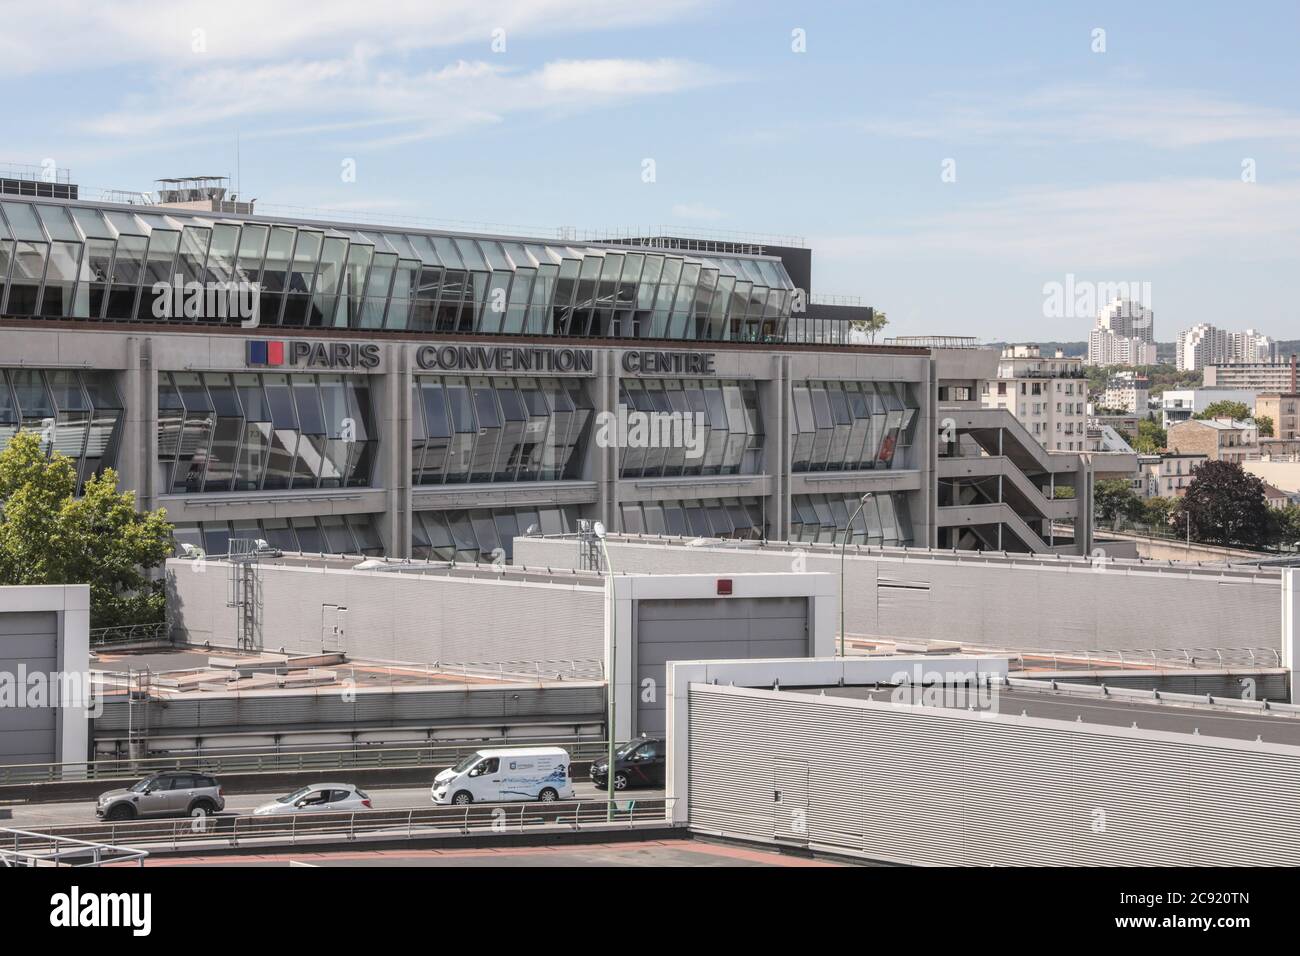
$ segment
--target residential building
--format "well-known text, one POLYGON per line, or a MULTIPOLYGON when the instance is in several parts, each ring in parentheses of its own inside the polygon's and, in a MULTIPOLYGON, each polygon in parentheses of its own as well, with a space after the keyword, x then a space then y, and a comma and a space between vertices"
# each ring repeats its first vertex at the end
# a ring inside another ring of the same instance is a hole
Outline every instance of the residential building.
POLYGON ((1150 381, 1147 376, 1132 372, 1122 372, 1112 376, 1108 380, 1101 403, 1102 407, 1113 410, 1122 410, 1145 418, 1148 411, 1150 381))
POLYGON ((986 382, 981 390, 982 405, 989 408, 1005 408, 1022 423, 1043 447, 1052 451, 1086 451, 1086 421, 1087 387, 1082 360, 1067 357, 1059 350, 1051 357, 1043 356, 1037 345, 1017 345, 1004 348, 999 361, 996 381, 986 382))
POLYGON ((1140 493, 1144 498, 1161 497, 1173 498, 1182 496, 1190 484, 1196 468, 1208 460, 1206 454, 1168 452, 1156 455, 1144 455, 1139 457, 1139 467, 1142 478, 1140 493))
POLYGON ((1265 362, 1272 358, 1275 344, 1273 339, 1252 329, 1241 332, 1225 331, 1205 322, 1179 333, 1176 339, 1176 364, 1179 369, 1185 371, 1196 371, 1212 365, 1265 362))
POLYGON ((1207 387, 1195 389, 1178 389, 1166 390, 1160 397, 1160 404, 1162 427, 1168 429, 1171 425, 1190 419, 1203 412, 1213 404, 1226 401, 1244 404, 1253 415, 1255 407, 1256 392, 1244 389, 1216 388, 1207 387))
POLYGON ((1211 387, 1249 389, 1261 392, 1298 392, 1299 388, 1297 356, 1292 355, 1289 361, 1280 361, 1209 365, 1204 369, 1204 386, 1211 387))
POLYGON ((1257 396, 1254 410, 1256 417, 1265 416, 1273 420, 1273 432, 1271 437, 1281 440, 1288 440, 1300 438, 1300 393, 1293 392, 1284 393, 1262 393, 1257 396))
POLYGON ((1095 366, 1136 366, 1153 365, 1157 363, 1154 335, 1154 316, 1152 310, 1130 299, 1116 298, 1099 311, 1094 327, 1090 332, 1087 364, 1095 366))
POLYGON ((1206 420, 1192 419, 1175 424, 1168 429, 1168 445, 1170 450, 1178 453, 1203 455, 1210 460, 1242 463, 1245 459, 1258 457, 1259 452, 1257 428, 1252 420, 1212 419, 1206 420))

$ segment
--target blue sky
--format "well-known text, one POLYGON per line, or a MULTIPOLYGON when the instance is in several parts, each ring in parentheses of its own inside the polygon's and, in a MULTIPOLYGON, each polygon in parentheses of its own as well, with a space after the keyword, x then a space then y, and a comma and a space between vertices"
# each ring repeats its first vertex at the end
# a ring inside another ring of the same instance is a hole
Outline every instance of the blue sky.
POLYGON ((692 229, 802 236, 814 249, 814 293, 860 295, 890 315, 889 334, 962 334, 1024 341, 1084 338, 1089 317, 1045 318, 1043 285, 1050 281, 1149 282, 1158 340, 1200 321, 1300 338, 1300 3, 749 3, 726 0, 460 2, 292 0, 14 4, 1 0, 0 73, 9 87, 1 162, 38 163, 51 158, 86 188, 148 189, 159 176, 235 172, 238 133, 242 194, 272 204, 465 222, 594 228, 663 224, 692 229), (806 53, 791 50, 795 29, 806 31, 806 53), (643 181, 644 160, 654 160, 654 182, 643 181))

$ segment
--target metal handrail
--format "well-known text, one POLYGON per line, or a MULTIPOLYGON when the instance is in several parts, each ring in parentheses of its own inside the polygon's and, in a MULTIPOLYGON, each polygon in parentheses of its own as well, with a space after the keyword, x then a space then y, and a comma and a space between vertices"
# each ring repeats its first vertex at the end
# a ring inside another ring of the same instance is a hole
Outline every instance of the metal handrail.
POLYGON ((362 836, 411 839, 441 833, 506 833, 559 827, 575 832, 592 825, 622 824, 631 829, 647 824, 660 824, 670 820, 674 798, 662 797, 640 801, 634 799, 610 802, 605 800, 540 801, 366 810, 343 813, 307 813, 260 817, 253 815, 224 816, 212 815, 164 820, 62 825, 40 833, 21 831, 0 831, 15 833, 13 853, 54 840, 80 841, 91 847, 88 836, 100 837, 114 844, 128 844, 134 852, 145 854, 136 846, 165 846, 175 850, 190 844, 242 845, 327 839, 351 842, 362 836))
POLYGON ((176 754, 163 757, 129 758, 104 758, 79 762, 41 763, 0 765, 0 784, 82 781, 143 776, 160 770, 194 769, 213 774, 235 775, 287 771, 345 769, 395 769, 454 764, 458 758, 479 749, 508 745, 558 746, 567 748, 573 760, 591 759, 604 753, 607 743, 604 738, 571 738, 476 740, 453 743, 355 749, 234 753, 230 754, 176 754))
POLYGON ((0 828, 0 838, 7 844, 12 836, 12 850, 0 845, 0 865, 11 867, 35 867, 52 863, 56 866, 63 865, 63 858, 71 853, 79 857, 90 856, 90 861, 67 864, 73 866, 99 866, 109 862, 118 863, 135 860, 140 867, 149 855, 148 851, 70 837, 8 828, 0 828), (35 847, 50 846, 52 850, 40 851, 35 847))

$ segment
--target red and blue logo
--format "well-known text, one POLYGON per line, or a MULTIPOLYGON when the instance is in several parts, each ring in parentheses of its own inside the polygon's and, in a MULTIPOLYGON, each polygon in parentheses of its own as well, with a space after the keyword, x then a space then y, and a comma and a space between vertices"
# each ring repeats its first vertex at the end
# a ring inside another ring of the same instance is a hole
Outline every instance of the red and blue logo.
POLYGON ((285 362, 285 345, 284 341, 248 340, 247 345, 247 364, 251 366, 282 366, 285 362))

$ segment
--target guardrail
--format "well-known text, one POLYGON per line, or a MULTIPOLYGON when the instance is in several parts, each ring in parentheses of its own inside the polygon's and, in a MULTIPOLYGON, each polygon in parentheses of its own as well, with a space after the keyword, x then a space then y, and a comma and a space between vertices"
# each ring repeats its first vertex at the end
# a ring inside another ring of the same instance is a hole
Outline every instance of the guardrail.
POLYGON ((339 750, 234 753, 222 754, 180 753, 163 757, 107 759, 78 762, 0 765, 0 785, 80 781, 142 777, 158 771, 178 769, 193 769, 216 775, 230 775, 313 770, 319 771, 450 766, 462 757, 485 747, 514 746, 558 746, 567 749, 572 760, 588 760, 604 755, 608 746, 605 740, 576 738, 512 738, 508 740, 477 740, 443 744, 339 750))
POLYGON ((1043 666, 1049 661, 1055 670, 1074 667, 1083 669, 1144 668, 1226 669, 1236 667, 1261 668, 1282 668, 1279 649, 1273 648, 1233 648, 1109 649, 1101 648, 1087 650, 1053 649, 1034 650, 980 649, 989 653, 1007 654, 1011 665, 1018 664, 1021 671, 1025 671, 1027 666, 1043 666))
POLYGON ((93 629, 89 633, 89 644, 92 649, 109 647, 117 645, 144 643, 170 643, 168 625, 165 621, 143 624, 123 625, 93 629))
POLYGON ((363 837, 371 839, 410 839, 447 834, 502 834, 527 832, 547 828, 578 831, 584 828, 662 824, 671 819, 671 798, 655 798, 650 800, 525 802, 374 810, 345 813, 302 813, 279 816, 203 816, 163 820, 54 826, 43 832, 5 831, 6 852, 34 854, 53 841, 81 842, 85 846, 123 845, 142 855, 144 846, 174 850, 219 846, 233 848, 257 844, 333 841, 350 842, 363 837))
POLYGON ((1051 692, 1065 696, 1121 700, 1139 703, 1159 703, 1177 706, 1203 707, 1248 714, 1268 714, 1294 718, 1300 716, 1300 704, 1270 701, 1266 699, 1255 700, 1207 694, 1194 694, 1162 691, 1158 689, 1140 689, 1111 686, 1037 680, 1007 677, 1000 683, 1008 690, 1022 689, 1043 692, 1049 685, 1051 692))
POLYGON ((149 853, 143 850, 74 838, 0 827, 0 866, 16 868, 50 866, 95 867, 111 863, 133 862, 142 867, 149 853))

